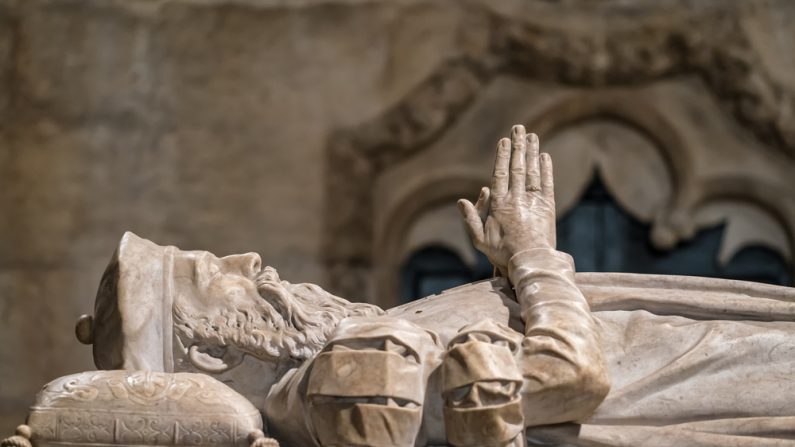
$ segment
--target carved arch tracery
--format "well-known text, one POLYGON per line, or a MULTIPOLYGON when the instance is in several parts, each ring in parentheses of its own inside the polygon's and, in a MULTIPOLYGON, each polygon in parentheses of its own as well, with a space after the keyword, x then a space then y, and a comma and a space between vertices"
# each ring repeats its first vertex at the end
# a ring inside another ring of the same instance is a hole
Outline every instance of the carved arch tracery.
MULTIPOLYGON (((374 291, 368 281, 372 273, 374 235, 372 184, 381 172, 428 147, 454 123, 498 73, 599 89, 615 86, 639 85, 684 74, 698 76, 719 100, 725 111, 753 133, 759 141, 792 159, 795 154, 795 99, 764 72, 735 17, 725 13, 698 14, 685 21, 640 22, 636 26, 620 28, 601 36, 574 34, 548 26, 504 17, 480 10, 471 12, 481 18, 472 22, 487 29, 471 33, 487 39, 478 46, 486 49, 446 62, 394 107, 370 122, 332 134, 327 151, 327 207, 324 239, 330 289, 345 296, 361 297, 363 290, 374 291)), ((640 114, 637 102, 616 102, 614 95, 601 98, 597 93, 585 105, 560 103, 530 127, 540 130, 591 116, 613 116, 638 127, 663 149, 676 174, 676 194, 666 210, 657 219, 654 238, 660 246, 669 246, 692 235, 695 229, 691 214, 701 204, 731 196, 763 205, 789 230, 795 229, 794 211, 776 204, 777 191, 753 179, 720 179, 696 184, 684 142, 651 105, 640 114)))

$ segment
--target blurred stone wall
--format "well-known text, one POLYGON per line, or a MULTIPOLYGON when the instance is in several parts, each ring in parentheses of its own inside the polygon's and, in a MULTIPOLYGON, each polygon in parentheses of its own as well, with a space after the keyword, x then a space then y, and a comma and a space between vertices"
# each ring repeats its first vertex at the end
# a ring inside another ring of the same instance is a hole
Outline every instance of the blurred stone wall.
MULTIPOLYGON (((739 8, 736 1, 589 1, 301 0, 0 0, 0 425, 0 433, 11 433, 42 384, 58 376, 93 368, 89 347, 79 345, 72 334, 75 318, 91 311, 98 280, 123 231, 129 230, 160 243, 224 254, 257 251, 288 280, 328 284, 329 246, 326 220, 333 219, 336 203, 351 203, 346 191, 329 188, 329 177, 350 175, 336 170, 339 161, 329 163, 329 140, 339 129, 354 129, 391 111, 449 60, 478 53, 480 21, 502 16, 520 20, 566 20, 570 30, 599 35, 605 32, 600 13, 621 14, 627 21, 668 8, 663 20, 677 20, 678 12, 722 7, 740 16, 766 71, 783 89, 795 90, 795 41, 792 30, 795 8, 786 0, 739 8)), ((489 124, 507 131, 511 122, 489 124)), ((369 297, 372 290, 363 290, 359 298, 369 297)))
POLYGON ((220 255, 256 250, 288 280, 323 283, 320 243, 324 194, 324 152, 329 131, 368 119, 395 102, 453 50, 461 16, 453 2, 304 2, 297 5, 232 1, 86 0, 0 1, 0 289, 0 433, 11 433, 42 384, 58 376, 93 368, 89 347, 79 345, 72 332, 77 316, 91 312, 98 279, 125 229, 160 243, 188 249, 208 249, 220 255))

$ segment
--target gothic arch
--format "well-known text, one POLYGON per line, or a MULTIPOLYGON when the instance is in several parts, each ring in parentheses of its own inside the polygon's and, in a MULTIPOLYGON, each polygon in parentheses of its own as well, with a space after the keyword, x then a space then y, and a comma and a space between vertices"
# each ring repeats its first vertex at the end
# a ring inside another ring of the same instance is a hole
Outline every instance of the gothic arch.
MULTIPOLYGON (((795 156, 795 102, 792 94, 776 84, 762 68, 740 27, 736 15, 712 11, 696 13, 685 20, 641 21, 633 26, 605 27, 610 31, 604 36, 589 36, 543 24, 506 17, 484 9, 472 9, 473 27, 483 28, 470 33, 485 39, 461 57, 448 61, 395 106, 377 118, 354 128, 340 131, 331 136, 327 152, 327 204, 324 239, 330 289, 347 296, 362 297, 362 291, 375 291, 371 280, 376 240, 373 218, 372 185, 381 172, 427 148, 455 123, 499 73, 587 88, 592 92, 587 106, 560 103, 553 113, 530 124, 533 129, 551 129, 561 123, 596 114, 615 117, 638 127, 663 148, 676 176, 676 198, 655 224, 655 239, 661 247, 690 236, 694 228, 689 215, 712 194, 712 185, 732 183, 715 179, 705 183, 697 179, 687 158, 693 150, 651 105, 639 113, 642 105, 629 99, 616 102, 609 89, 629 88, 689 74, 702 80, 726 112, 765 146, 792 161, 795 156)), ((766 205, 786 227, 792 242, 795 232, 793 200, 776 201, 766 196, 764 179, 754 179, 744 188, 727 189, 739 198, 766 205)))
POLYGON ((463 173, 446 174, 423 179, 412 187, 387 213, 386 224, 376 235, 373 254, 375 279, 376 304, 388 308, 399 303, 397 295, 399 278, 398 273, 401 261, 401 248, 412 225, 421 214, 438 205, 453 203, 461 197, 461 191, 478 191, 483 186, 481 176, 473 172, 470 176, 463 173))

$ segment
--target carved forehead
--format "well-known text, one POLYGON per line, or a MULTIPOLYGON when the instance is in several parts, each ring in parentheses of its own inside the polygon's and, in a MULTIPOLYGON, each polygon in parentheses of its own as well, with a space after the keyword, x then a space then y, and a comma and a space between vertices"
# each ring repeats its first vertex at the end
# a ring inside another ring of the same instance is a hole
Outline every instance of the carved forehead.
POLYGON ((252 276, 260 271, 262 262, 259 254, 251 252, 247 253, 228 255, 223 257, 219 257, 210 252, 202 250, 183 250, 175 249, 175 254, 174 259, 175 263, 174 268, 175 276, 181 276, 211 274, 220 271, 228 273, 238 273, 248 276, 252 276))
POLYGON ((194 279, 196 275, 196 266, 204 264, 208 262, 217 262, 218 258, 211 253, 206 251, 196 250, 182 250, 176 249, 174 257, 174 269, 173 271, 175 279, 194 279))

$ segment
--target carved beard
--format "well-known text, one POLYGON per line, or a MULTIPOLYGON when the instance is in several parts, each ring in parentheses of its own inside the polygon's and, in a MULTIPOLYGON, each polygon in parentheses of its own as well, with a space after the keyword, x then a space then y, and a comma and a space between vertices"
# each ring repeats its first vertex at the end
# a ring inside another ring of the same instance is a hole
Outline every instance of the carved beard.
POLYGON ((288 357, 299 360, 313 357, 324 345, 328 337, 342 319, 351 316, 370 316, 384 314, 379 307, 362 303, 352 303, 331 294, 313 284, 291 284, 285 281, 280 281, 274 269, 267 267, 255 279, 262 300, 253 300, 250 305, 234 308, 230 307, 211 317, 193 309, 190 305, 174 304, 174 325, 177 332, 189 339, 211 346, 225 347, 232 346, 261 360, 266 361, 288 357))

